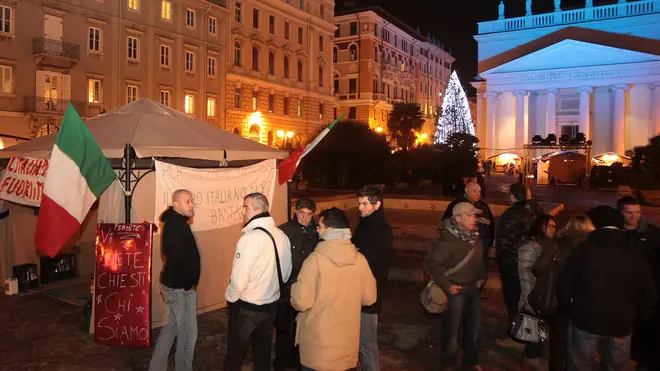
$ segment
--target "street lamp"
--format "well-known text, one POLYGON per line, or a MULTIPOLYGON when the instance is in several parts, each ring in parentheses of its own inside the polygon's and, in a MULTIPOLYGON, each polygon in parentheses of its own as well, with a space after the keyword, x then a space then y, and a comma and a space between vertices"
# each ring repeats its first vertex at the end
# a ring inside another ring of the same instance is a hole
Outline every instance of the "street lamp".
POLYGON ((284 130, 280 129, 276 131, 276 134, 281 141, 284 138, 285 132, 284 130))
POLYGON ((381 126, 377 126, 379 127, 376 127, 375 131, 378 133, 382 133, 383 132, 383 128, 381 126))
POLYGON ((286 134, 289 139, 293 138, 294 134, 294 132, 292 131, 287 131, 287 133, 286 134))

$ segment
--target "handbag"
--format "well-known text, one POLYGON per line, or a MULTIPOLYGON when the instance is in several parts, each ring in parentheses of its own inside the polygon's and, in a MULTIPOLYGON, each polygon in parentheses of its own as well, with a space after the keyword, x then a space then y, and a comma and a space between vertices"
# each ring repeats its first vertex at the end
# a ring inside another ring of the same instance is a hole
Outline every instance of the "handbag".
MULTIPOLYGON (((448 299, 446 294, 441 287, 435 284, 433 280, 430 280, 425 287, 420 295, 420 299, 421 303, 428 313, 438 314, 444 312, 448 299)), ((448 276, 454 273, 463 267, 470 259, 474 253, 476 247, 473 247, 461 260, 458 264, 444 273, 444 276, 448 276)))
POLYGON ((543 344, 548 338, 548 327, 544 320, 539 316, 521 312, 514 314, 510 332, 511 337, 524 342, 543 344))
POLYGON ((270 238, 273 243, 276 262, 276 266, 278 275, 278 280, 280 292, 280 297, 277 304, 277 312, 275 322, 276 326, 280 327, 282 326, 286 326, 285 318, 287 313, 289 312, 290 302, 290 295, 286 295, 287 292, 285 283, 283 279, 280 262, 279 255, 274 237, 269 231, 262 227, 256 227, 255 229, 261 230, 267 234, 270 238))

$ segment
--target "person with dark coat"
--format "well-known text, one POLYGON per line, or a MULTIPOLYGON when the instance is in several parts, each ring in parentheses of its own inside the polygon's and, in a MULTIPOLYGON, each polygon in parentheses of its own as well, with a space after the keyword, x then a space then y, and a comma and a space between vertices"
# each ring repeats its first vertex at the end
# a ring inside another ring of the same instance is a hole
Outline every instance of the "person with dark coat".
POLYGON ((362 307, 360 339, 360 363, 363 371, 380 371, 380 364, 377 338, 378 316, 382 304, 383 292, 386 284, 390 266, 390 259, 393 246, 393 234, 392 229, 385 216, 384 212, 382 191, 374 186, 368 185, 358 190, 358 206, 361 216, 360 221, 352 238, 352 242, 365 257, 377 282, 377 300, 372 306, 362 307))
POLYGON ((493 245, 495 234, 495 219, 489 207, 482 199, 482 188, 478 183, 473 182, 466 184, 465 192, 448 205, 443 215, 443 221, 452 217, 452 211, 454 206, 461 202, 469 202, 478 209, 482 211, 477 220, 477 224, 479 235, 483 243, 483 256, 484 262, 487 268, 488 254, 488 249, 493 245))
POLYGON ((643 256, 631 246, 623 231, 623 218, 619 211, 609 206, 598 206, 587 213, 596 229, 587 236, 587 241, 573 248, 564 268, 559 274, 557 286, 557 299, 559 310, 568 313, 569 322, 567 343, 567 371, 578 371, 594 369, 598 352, 605 369, 613 371, 627 371, 630 357, 631 334, 635 322, 648 318, 657 302, 657 295, 651 271, 643 256))
MULTIPOLYGON (((286 302, 290 302, 291 287, 296 281, 304 261, 315 249, 319 241, 316 224, 313 217, 316 210, 316 204, 312 199, 302 198, 296 201, 294 218, 278 227, 289 239, 291 244, 292 266, 291 276, 281 294, 286 302)), ((276 320, 276 339, 275 346, 276 354, 274 365, 275 371, 287 370, 291 367, 301 369, 300 357, 295 344, 296 324, 295 320, 297 312, 290 304, 287 311, 278 312, 276 320)))
MULTIPOLYGON (((660 298, 660 229, 643 218, 641 211, 641 202, 632 196, 623 197, 617 201, 617 206, 624 219, 624 233, 634 248, 644 256, 652 271, 656 288, 660 298)), ((633 332, 632 345, 632 357, 637 363, 636 371, 660 370, 660 323, 660 306, 656 306, 648 320, 638 323, 633 332)))
POLYGON ((176 190, 172 196, 172 205, 161 215, 160 219, 163 224, 162 231, 162 252, 164 265, 160 275, 161 291, 166 307, 166 324, 160 331, 149 366, 149 371, 159 371, 167 369, 168 356, 176 337, 177 343, 175 362, 176 370, 192 370, 198 331, 197 322, 197 301, 196 288, 199 282, 201 270, 200 254, 188 220, 194 216, 194 206, 191 192, 184 190, 176 190))

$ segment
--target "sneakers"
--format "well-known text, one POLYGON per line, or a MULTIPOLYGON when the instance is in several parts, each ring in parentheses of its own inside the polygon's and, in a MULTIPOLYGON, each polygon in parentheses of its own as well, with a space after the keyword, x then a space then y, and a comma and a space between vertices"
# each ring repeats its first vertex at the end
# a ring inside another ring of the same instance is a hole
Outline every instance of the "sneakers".
POLYGON ((524 343, 521 343, 514 340, 508 337, 507 338, 497 339, 496 340, 496 344, 504 348, 508 348, 521 349, 525 347, 524 343))

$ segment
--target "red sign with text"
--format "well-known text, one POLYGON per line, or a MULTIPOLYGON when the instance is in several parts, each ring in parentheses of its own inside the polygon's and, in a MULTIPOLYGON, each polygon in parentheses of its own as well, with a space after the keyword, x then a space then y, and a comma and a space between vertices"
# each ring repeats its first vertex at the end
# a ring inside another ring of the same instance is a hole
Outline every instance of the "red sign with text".
POLYGON ((100 344, 127 347, 150 347, 151 333, 150 311, 151 307, 151 264, 152 236, 156 229, 155 225, 146 222, 141 224, 101 224, 97 225, 96 248, 95 285, 94 339, 100 344))

